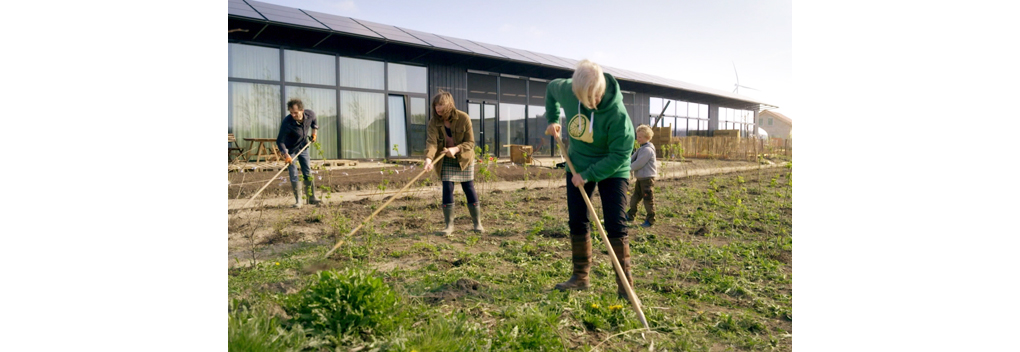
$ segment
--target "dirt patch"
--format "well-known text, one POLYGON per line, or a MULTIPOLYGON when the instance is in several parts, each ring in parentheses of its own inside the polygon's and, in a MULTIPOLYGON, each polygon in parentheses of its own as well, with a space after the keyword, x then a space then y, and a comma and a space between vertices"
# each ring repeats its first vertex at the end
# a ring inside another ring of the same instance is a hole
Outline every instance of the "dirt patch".
MULTIPOLYGON (((326 189, 332 192, 364 191, 368 193, 375 192, 396 191, 421 173, 420 167, 409 165, 380 164, 376 167, 338 168, 313 170, 313 178, 319 193, 326 189)), ((265 184, 270 183, 260 197, 271 197, 292 196, 292 190, 285 173, 272 179, 277 172, 246 169, 246 172, 228 172, 228 198, 235 199, 249 198, 265 184)), ((528 180, 540 184, 545 184, 552 180, 560 188, 565 187, 563 180, 563 170, 542 166, 530 166, 526 168, 508 163, 502 162, 488 166, 492 177, 486 180, 481 175, 482 164, 475 164, 475 183, 528 180)), ((661 164, 660 174, 662 178, 679 176, 703 170, 757 165, 753 162, 699 159, 684 163, 682 168, 673 162, 661 164)), ((430 172, 425 174, 416 181, 417 186, 437 186, 441 185, 434 172, 430 172)), ((492 190, 493 195, 505 192, 500 190, 492 190)))
POLYGON ((777 254, 772 256, 771 259, 781 262, 785 264, 792 264, 792 257, 790 253, 786 251, 782 251, 784 252, 780 252, 777 254))
POLYGON ((466 296, 472 296, 481 299, 486 299, 490 297, 487 293, 481 291, 484 287, 482 284, 474 280, 466 278, 462 278, 453 283, 444 285, 435 291, 426 294, 422 296, 425 301, 431 304, 435 304, 445 302, 456 301, 466 296))

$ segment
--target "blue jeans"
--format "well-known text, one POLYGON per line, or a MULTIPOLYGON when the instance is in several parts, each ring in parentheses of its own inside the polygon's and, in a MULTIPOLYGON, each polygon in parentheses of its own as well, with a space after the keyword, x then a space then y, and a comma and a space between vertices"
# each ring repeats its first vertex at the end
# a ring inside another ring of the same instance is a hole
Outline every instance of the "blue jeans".
MULTIPOLYGON (((292 159, 296 159, 300 164, 302 174, 307 181, 312 179, 310 167, 310 161, 309 152, 306 148, 302 153, 296 156, 294 155, 290 155, 292 159)), ((298 182, 297 168, 292 162, 288 167, 290 182, 298 182)))

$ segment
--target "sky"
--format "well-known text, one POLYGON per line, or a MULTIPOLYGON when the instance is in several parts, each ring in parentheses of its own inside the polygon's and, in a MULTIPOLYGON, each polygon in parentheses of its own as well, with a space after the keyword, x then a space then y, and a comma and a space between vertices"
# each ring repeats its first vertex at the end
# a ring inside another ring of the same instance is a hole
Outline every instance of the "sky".
POLYGON ((367 0, 261 0, 268 3, 366 20, 421 31, 560 56, 577 60, 589 59, 603 65, 635 71, 732 92, 738 76, 740 85, 756 89, 740 88, 739 93, 780 107, 778 111, 796 120, 798 116, 792 98, 792 0, 736 1, 619 1, 605 0, 583 1, 497 1, 485 2, 454 0, 421 1, 367 0))

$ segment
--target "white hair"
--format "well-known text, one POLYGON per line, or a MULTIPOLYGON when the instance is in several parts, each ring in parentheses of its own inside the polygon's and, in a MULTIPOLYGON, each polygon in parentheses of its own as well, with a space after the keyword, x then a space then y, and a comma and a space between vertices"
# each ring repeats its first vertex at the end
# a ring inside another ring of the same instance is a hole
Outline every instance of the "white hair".
POLYGON ((573 73, 572 80, 572 88, 573 92, 583 106, 589 109, 595 109, 599 103, 606 90, 606 82, 604 77, 602 68, 597 64, 586 59, 579 62, 573 73))

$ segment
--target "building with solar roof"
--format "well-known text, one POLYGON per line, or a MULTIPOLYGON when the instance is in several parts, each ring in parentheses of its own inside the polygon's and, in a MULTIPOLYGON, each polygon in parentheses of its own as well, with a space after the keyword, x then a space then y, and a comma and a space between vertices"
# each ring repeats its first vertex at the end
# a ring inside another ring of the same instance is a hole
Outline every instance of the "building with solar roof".
MULTIPOLYGON (((286 113, 286 100, 299 97, 318 117, 321 150, 312 150, 312 158, 345 159, 422 158, 431 97, 441 89, 451 92, 458 108, 471 116, 477 144, 498 157, 509 157, 508 145, 531 145, 536 156, 559 154, 551 136, 545 136, 545 92, 547 81, 558 78, 569 78, 579 60, 345 17, 249 0, 228 0, 228 112, 228 131, 238 138, 275 138, 282 118, 286 113)), ((776 107, 743 95, 605 65, 601 66, 618 80, 625 104, 634 125, 651 123, 662 112, 657 126, 671 126, 674 136, 710 135, 717 130, 740 130, 743 136, 754 134, 759 111, 776 107)))

